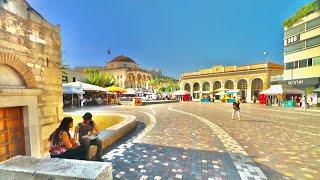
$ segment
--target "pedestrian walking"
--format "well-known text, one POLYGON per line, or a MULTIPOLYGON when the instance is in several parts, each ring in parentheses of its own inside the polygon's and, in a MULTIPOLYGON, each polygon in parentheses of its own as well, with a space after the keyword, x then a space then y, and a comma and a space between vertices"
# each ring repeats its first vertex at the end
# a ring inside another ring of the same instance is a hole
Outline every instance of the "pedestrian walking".
POLYGON ((305 110, 305 112, 307 108, 305 98, 306 97, 302 97, 301 100, 301 109, 305 110))
POLYGON ((237 99, 236 102, 233 103, 233 107, 232 120, 234 119, 235 114, 237 114, 238 118, 238 120, 242 120, 240 118, 240 99, 237 99))

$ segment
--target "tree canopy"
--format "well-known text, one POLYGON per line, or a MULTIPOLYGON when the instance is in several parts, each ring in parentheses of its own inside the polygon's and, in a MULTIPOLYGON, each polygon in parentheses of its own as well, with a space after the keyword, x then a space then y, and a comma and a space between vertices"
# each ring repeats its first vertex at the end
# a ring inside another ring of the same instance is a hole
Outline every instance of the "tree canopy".
POLYGON ((173 79, 175 78, 165 77, 157 77, 159 78, 155 78, 151 80, 150 79, 150 84, 152 88, 152 89, 157 90, 161 92, 172 92, 178 90, 179 90, 178 80, 173 79))
POLYGON ((85 73, 89 76, 85 79, 85 82, 91 84, 96 85, 102 87, 109 87, 113 85, 115 85, 115 81, 114 77, 110 74, 106 73, 102 73, 95 69, 85 69, 85 73))

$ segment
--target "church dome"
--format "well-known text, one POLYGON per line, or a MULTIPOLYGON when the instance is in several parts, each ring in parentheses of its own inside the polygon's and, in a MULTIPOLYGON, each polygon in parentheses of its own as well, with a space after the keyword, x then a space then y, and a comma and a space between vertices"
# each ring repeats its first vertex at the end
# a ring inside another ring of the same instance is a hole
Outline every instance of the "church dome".
POLYGON ((137 64, 135 61, 130 58, 126 56, 121 55, 123 56, 118 56, 111 60, 109 63, 120 62, 129 62, 137 64))

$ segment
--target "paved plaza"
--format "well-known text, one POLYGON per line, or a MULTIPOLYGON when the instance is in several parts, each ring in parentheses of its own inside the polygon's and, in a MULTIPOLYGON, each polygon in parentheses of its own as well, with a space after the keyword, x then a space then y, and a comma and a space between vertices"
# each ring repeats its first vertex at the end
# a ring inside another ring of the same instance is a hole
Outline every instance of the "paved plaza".
POLYGON ((320 170, 320 113, 314 112, 301 112, 292 110, 262 106, 255 104, 241 104, 242 120, 231 120, 231 104, 186 102, 170 104, 154 105, 139 107, 125 106, 92 108, 85 110, 123 113, 135 115, 138 121, 137 127, 127 136, 109 148, 105 150, 104 160, 112 163, 114 167, 113 175, 115 179, 248 179, 318 179, 320 170))

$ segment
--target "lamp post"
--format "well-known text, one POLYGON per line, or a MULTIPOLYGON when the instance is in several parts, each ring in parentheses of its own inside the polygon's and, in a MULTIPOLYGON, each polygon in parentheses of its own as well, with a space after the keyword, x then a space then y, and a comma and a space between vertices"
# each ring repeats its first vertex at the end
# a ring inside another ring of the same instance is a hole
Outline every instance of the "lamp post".
POLYGON ((264 53, 266 60, 265 58, 266 62, 267 63, 268 63, 269 55, 268 51, 265 51, 264 53))

